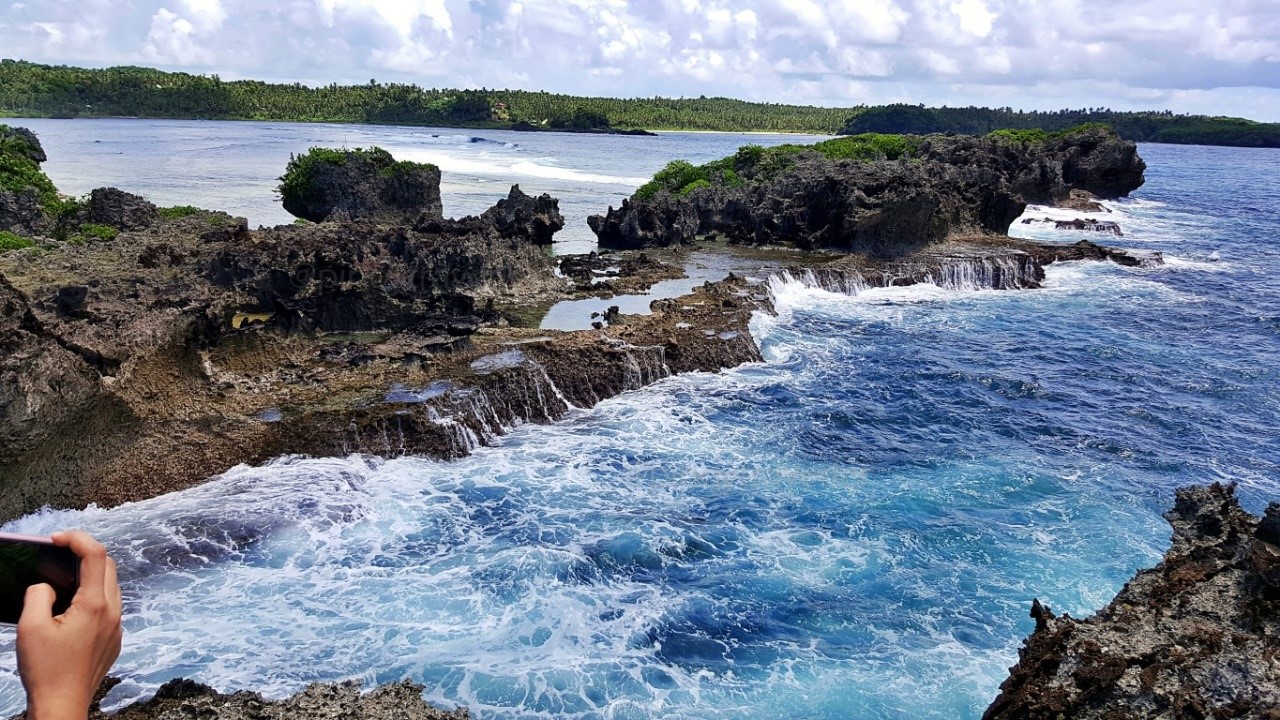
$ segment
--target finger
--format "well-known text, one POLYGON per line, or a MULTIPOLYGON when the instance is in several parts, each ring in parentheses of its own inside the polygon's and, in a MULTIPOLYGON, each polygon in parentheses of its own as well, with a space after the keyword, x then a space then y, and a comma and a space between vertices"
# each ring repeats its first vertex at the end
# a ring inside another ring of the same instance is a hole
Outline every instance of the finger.
POLYGON ((122 593, 118 583, 117 574, 117 567, 115 562, 112 558, 106 557, 106 569, 104 583, 104 591, 108 604, 109 609, 117 616, 122 615, 122 593))
POLYGON ((53 534, 52 539, 55 545, 69 547, 81 560, 79 586, 73 603, 87 601, 92 604, 103 605, 107 601, 104 589, 107 561, 106 549, 88 534, 81 531, 67 531, 53 534))
POLYGON ((56 600, 56 593, 50 585, 43 583, 30 585, 25 591, 23 610, 19 622, 19 628, 26 626, 51 622, 53 606, 56 600))

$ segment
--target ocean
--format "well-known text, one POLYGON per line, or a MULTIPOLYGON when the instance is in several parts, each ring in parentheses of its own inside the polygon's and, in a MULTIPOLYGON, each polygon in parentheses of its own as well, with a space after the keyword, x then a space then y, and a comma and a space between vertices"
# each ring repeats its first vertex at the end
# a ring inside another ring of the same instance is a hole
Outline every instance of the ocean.
MULTIPOLYGON (((433 703, 466 705, 480 718, 977 718, 993 698, 1032 623, 1031 598, 1080 617, 1103 607, 1136 570, 1156 563, 1169 544, 1162 516, 1179 485, 1234 481, 1246 507, 1257 513, 1280 492, 1280 187, 1274 150, 1142 145, 1149 180, 1131 199, 1108 203, 1123 239, 1015 223, 1012 234, 1066 243, 1082 239, 1165 253, 1164 267, 1126 268, 1104 262, 1051 265, 1044 289, 1012 292, 921 286, 836 295, 790 279, 771 281, 778 315, 757 315, 751 327, 767 361, 723 372, 674 377, 577 412, 551 426, 524 425, 466 459, 280 458, 262 467, 238 467, 198 488, 109 510, 44 511, 7 524, 3 530, 36 533, 78 525, 104 540, 121 564, 126 636, 111 707, 145 697, 168 678, 190 677, 225 691, 251 689, 279 698, 318 680, 419 681, 433 703)), ((355 126, 123 121, 30 121, 52 157, 45 169, 71 193, 110 183, 165 204, 198 204, 247 216, 254 225, 288 221, 270 194, 288 156, 313 144, 388 147, 394 154, 441 164, 446 214, 477 213, 505 194, 510 182, 559 197, 569 221, 561 253, 591 248, 584 217, 618 201, 671 158, 706 161, 746 144, 797 141, 792 137, 678 133, 649 138, 501 133, 355 126)), ((0 636, 0 713, 22 709, 8 630, 0 636)), ((1032 207, 1027 217, 1062 214, 1032 207)))

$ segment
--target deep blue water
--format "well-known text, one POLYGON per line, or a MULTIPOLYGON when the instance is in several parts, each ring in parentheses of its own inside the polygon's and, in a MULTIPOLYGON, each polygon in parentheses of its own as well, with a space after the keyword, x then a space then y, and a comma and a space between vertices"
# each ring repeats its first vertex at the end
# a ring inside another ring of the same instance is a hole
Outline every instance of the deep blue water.
MULTIPOLYGON (((926 286, 837 295, 791 283, 774 283, 779 316, 758 316, 752 328, 769 361, 722 373, 683 376, 616 398, 550 427, 524 426, 465 460, 281 459, 265 467, 239 468, 199 488, 118 509, 39 513, 4 528, 33 533, 78 524, 104 538, 123 563, 127 638, 114 702, 142 696, 170 677, 190 676, 225 690, 252 688, 283 696, 316 679, 418 680, 434 702, 468 704, 480 717, 677 718, 977 718, 989 703, 1032 622, 1026 615, 1032 597, 1079 616, 1103 606, 1136 569, 1156 562, 1170 535, 1161 515, 1180 484, 1234 480, 1251 510, 1280 495, 1280 370, 1280 192, 1275 151, 1147 146, 1148 184, 1112 214, 1127 234, 1113 244, 1165 252, 1166 267, 1134 270, 1104 263, 1055 265, 1043 291, 962 291, 926 286)), ((6 653, 0 683, 0 712, 19 709, 21 692, 6 653)), ((608 144, 616 168, 642 164, 626 139, 591 140, 608 144)), ((1067 242, 1079 236, 1018 225, 1018 231, 1067 242)), ((688 145, 742 140, 685 136, 688 145)))

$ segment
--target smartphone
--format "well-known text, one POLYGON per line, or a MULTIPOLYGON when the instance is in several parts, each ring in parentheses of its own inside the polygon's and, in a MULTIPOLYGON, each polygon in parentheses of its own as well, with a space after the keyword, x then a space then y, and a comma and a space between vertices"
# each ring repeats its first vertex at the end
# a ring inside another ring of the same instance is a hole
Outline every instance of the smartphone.
POLYGON ((26 589, 33 584, 47 583, 54 589, 56 597, 52 614, 59 615, 68 609, 78 587, 80 566, 79 559, 69 548, 54 545, 49 538, 0 533, 0 623, 16 625, 22 613, 26 589))

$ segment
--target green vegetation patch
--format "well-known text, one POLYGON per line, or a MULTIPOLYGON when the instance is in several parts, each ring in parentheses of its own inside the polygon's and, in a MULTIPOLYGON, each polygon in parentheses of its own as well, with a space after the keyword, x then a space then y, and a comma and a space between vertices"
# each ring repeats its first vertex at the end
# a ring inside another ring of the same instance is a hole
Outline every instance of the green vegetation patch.
POLYGON ((40 148, 31 142, 29 138, 17 132, 8 125, 0 124, 0 155, 9 155, 21 157, 34 161, 43 156, 40 148))
POLYGON ((159 215, 165 219, 172 220, 179 219, 207 212, 204 210, 194 206, 184 205, 178 206, 164 207, 158 208, 159 215))
POLYGON ((35 188, 41 204, 51 214, 59 198, 58 191, 53 183, 36 162, 24 156, 15 154, 0 154, 0 188, 17 193, 23 192, 28 188, 35 188))
POLYGON ((811 145, 785 144, 769 148, 753 145, 743 146, 732 156, 698 166, 682 160, 673 161, 657 173, 652 180, 637 190, 633 197, 640 199, 649 199, 664 191, 684 197, 698 189, 712 186, 741 187, 748 180, 769 180, 785 172, 794 164, 795 157, 808 153, 816 153, 835 160, 879 161, 912 158, 919 149, 916 139, 897 135, 869 133, 856 136, 836 138, 811 145))
POLYGON ((32 247, 36 244, 33 239, 17 235, 7 231, 0 231, 0 252, 4 252, 32 247))

